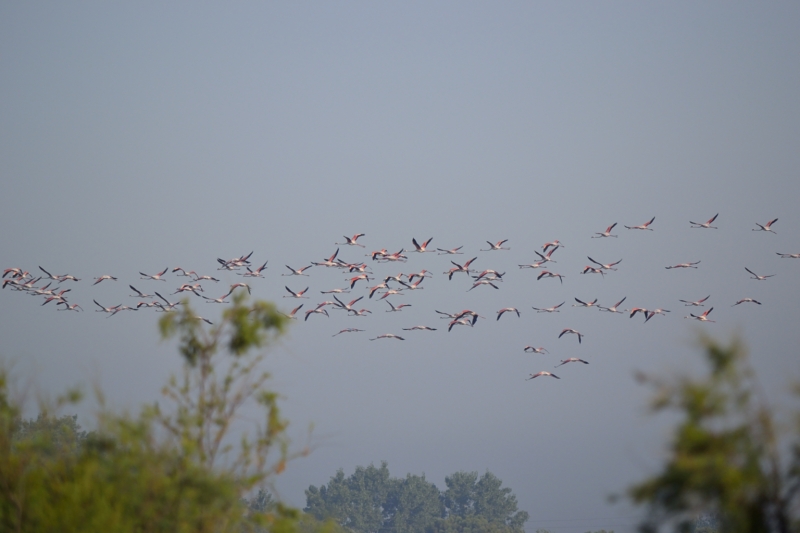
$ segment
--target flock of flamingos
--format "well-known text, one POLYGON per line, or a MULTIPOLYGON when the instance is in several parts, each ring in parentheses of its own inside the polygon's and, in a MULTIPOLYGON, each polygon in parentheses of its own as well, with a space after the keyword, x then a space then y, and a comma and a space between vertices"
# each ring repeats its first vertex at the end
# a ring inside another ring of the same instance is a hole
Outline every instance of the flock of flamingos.
MULTIPOLYGON (((380 277, 372 269, 386 263, 405 263, 411 253, 432 253, 448 256, 450 265, 444 274, 451 281, 456 276, 469 279, 471 285, 467 290, 499 289, 506 273, 490 269, 478 270, 471 268, 478 255, 466 261, 461 259, 463 245, 453 249, 431 248, 432 238, 422 242, 412 238, 413 249, 390 252, 386 249, 369 252, 367 261, 348 262, 339 257, 339 249, 326 259, 297 267, 286 265, 282 276, 301 279, 309 276, 308 269, 333 268, 347 273, 342 287, 319 291, 328 299, 302 310, 306 303, 301 303, 285 315, 291 319, 297 319, 300 313, 304 322, 316 315, 330 316, 329 310, 337 310, 355 318, 371 314, 371 310, 356 305, 365 298, 374 302, 385 300, 386 312, 400 312, 411 304, 393 302, 390 298, 423 289, 422 282, 433 275, 429 270, 380 277), (364 293, 346 303, 349 297, 341 296, 358 290, 364 293)), ((139 289, 129 283, 130 296, 139 301, 134 305, 119 304, 108 307, 93 299, 97 311, 111 317, 123 312, 149 308, 159 312, 172 312, 180 303, 179 298, 192 294, 208 303, 225 304, 236 289, 251 291, 250 279, 264 277, 268 262, 258 265, 250 262, 251 253, 231 259, 217 259, 217 271, 231 271, 242 277, 242 281, 232 284, 221 297, 207 297, 205 289, 221 281, 215 277, 174 266, 153 274, 140 272, 139 289), (173 289, 158 291, 152 282, 167 282, 167 277, 189 279, 173 289)), ((71 274, 54 275, 40 265, 34 273, 15 267, 3 270, 2 289, 43 298, 42 306, 49 306, 58 310, 80 312, 84 310, 79 304, 69 302, 72 291, 67 282, 81 282, 71 274)), ((544 244, 534 263, 518 265, 520 269, 536 269, 536 280, 557 278, 563 284, 564 274, 555 271, 553 254, 565 245, 557 240, 544 244)), ((641 308, 619 309, 626 297, 609 306, 599 305, 597 299, 588 302, 575 298, 572 307, 596 307, 600 312, 626 314, 631 318, 640 313, 646 323, 657 315, 665 315, 670 310, 641 308)), ((447 332, 456 327, 473 327, 482 316, 470 308, 454 312, 435 310, 439 317, 447 320, 447 332)), ((622 259, 611 263, 603 263, 588 256, 589 264, 582 269, 581 274, 604 276, 616 270, 622 259)), ((287 284, 285 298, 309 299, 309 287, 292 289, 287 284)), ((714 322, 709 317, 714 308, 710 307, 700 312, 690 313, 684 318, 705 322, 714 322)), ((358 240, 366 235, 361 233, 345 238, 336 246, 365 247, 358 240)), ((479 252, 497 252, 507 250, 507 240, 491 242, 479 252)), ((615 223, 595 234, 591 238, 616 238, 615 223)), ((713 225, 719 214, 702 223, 690 222, 690 227, 696 229, 718 229, 713 225)), ((496 321, 507 315, 521 315, 520 310, 514 307, 506 307, 496 311, 496 321)), ((753 231, 773 233, 777 218, 756 226, 753 231)), ((580 344, 584 335, 573 328, 564 328, 557 338, 573 335, 580 344)), ((687 307, 704 307, 710 295, 693 301, 677 300, 687 307)), ((629 230, 653 231, 654 217, 639 226, 623 226, 629 230)), ((700 261, 667 265, 665 269, 684 269, 697 268, 700 261)), ((558 313, 566 301, 549 308, 531 308, 538 313, 558 313)), ((94 278, 92 285, 119 280, 115 276, 104 274, 94 278)), ((384 339, 406 340, 403 336, 393 333, 384 333, 368 340, 384 339)), ((439 329, 428 325, 401 328, 405 331, 435 331, 439 329)), ((764 281, 775 274, 758 274, 745 267, 753 280, 764 281)), ((571 363, 589 364, 581 358, 571 357, 560 361, 557 367, 571 363)), ((543 376, 561 379, 549 370, 529 375, 528 380, 543 376)), ((758 300, 747 297, 737 301, 731 305, 749 304, 762 305, 758 300)), ((366 331, 353 327, 338 330, 333 336, 366 331)), ((524 351, 530 353, 549 353, 542 347, 525 346, 524 351)), ((800 259, 800 253, 776 253, 779 257, 800 259)), ((207 318, 196 315, 197 319, 212 324, 207 318)))

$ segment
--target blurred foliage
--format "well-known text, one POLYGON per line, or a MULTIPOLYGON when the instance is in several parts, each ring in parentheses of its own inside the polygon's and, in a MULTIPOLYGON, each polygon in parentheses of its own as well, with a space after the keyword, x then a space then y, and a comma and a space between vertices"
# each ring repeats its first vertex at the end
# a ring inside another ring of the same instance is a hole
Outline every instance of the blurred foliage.
POLYGON ((501 488, 501 480, 489 472, 479 477, 477 472, 459 472, 445 478, 447 488, 443 493, 423 476, 408 475, 404 478, 394 478, 390 476, 386 462, 379 466, 357 467, 354 473, 346 477, 340 469, 327 485, 319 487, 311 486, 306 491, 307 506, 304 510, 318 520, 331 519, 348 530, 359 533, 378 532, 392 533, 419 532, 464 533, 478 532, 501 533, 520 533, 529 516, 525 511, 517 511, 517 501, 510 488, 501 488))
POLYGON ((99 391, 100 411, 96 430, 90 433, 82 430, 74 416, 56 416, 57 409, 80 400, 80 394, 70 391, 52 405, 43 406, 37 419, 23 420, 20 402, 11 397, 8 373, 0 368, 0 531, 19 532, 216 533, 336 531, 335 524, 323 524, 275 501, 263 487, 285 468, 287 461, 308 451, 290 454, 285 433, 287 422, 281 418, 275 394, 264 387, 269 375, 257 369, 267 354, 260 350, 284 329, 285 319, 271 304, 260 302, 247 306, 244 296, 237 296, 217 326, 205 327, 185 301, 180 310, 166 313, 159 323, 163 338, 177 337, 184 362, 181 372, 171 377, 163 392, 175 409, 165 410, 157 403, 145 406, 137 416, 115 414, 106 408, 99 391), (260 405, 263 418, 254 430, 234 440, 232 426, 243 406, 253 402, 260 405), (250 501, 242 497, 261 489, 250 501))
POLYGON ((655 412, 675 411, 681 418, 673 433, 666 461, 659 473, 632 487, 629 493, 635 503, 648 506, 648 517, 641 527, 642 531, 655 531, 667 527, 678 531, 771 532, 784 533, 800 531, 800 416, 796 416, 793 424, 779 431, 777 414, 768 406, 739 340, 725 346, 705 337, 702 341, 709 373, 700 377, 686 375, 663 381, 644 375, 640 378, 654 387, 652 407, 655 412))

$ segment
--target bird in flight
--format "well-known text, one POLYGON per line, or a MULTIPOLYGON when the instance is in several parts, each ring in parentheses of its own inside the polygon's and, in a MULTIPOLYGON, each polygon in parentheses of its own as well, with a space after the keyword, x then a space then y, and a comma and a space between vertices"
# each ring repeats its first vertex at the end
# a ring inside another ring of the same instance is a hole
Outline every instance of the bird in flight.
POLYGON ((695 319, 699 321, 708 322, 716 322, 707 318, 708 314, 715 308, 711 307, 713 308, 710 308, 700 315, 695 315, 690 313, 690 315, 683 318, 688 318, 695 319))
POLYGON ((782 258, 791 258, 800 259, 800 253, 787 254, 781 253, 776 253, 782 258))
POLYGON ((358 246, 364 248, 364 245, 360 244, 356 242, 358 238, 359 238, 366 235, 362 233, 361 234, 357 234, 351 237, 343 236, 346 242, 342 243, 334 243, 337 245, 345 245, 358 246))
POLYGON ((361 332, 366 331, 361 329, 353 328, 346 328, 342 330, 331 336, 335 337, 340 334, 344 333, 361 332))
POLYGON ((564 305, 565 302, 563 302, 559 304, 548 308, 541 308, 531 307, 538 312, 544 312, 548 313, 559 312, 559 308, 564 305))
POLYGON ((619 237, 616 235, 612 235, 611 232, 613 228, 617 225, 616 221, 615 223, 611 225, 603 232, 596 232, 591 238, 617 237, 619 237))
POLYGON ((716 214, 710 219, 704 223, 698 223, 691 221, 690 220, 691 228, 695 228, 718 229, 717 227, 711 226, 711 225, 715 220, 718 216, 718 214, 716 214))
POLYGON ((752 271, 745 267, 745 270, 750 273, 753 277, 751 279, 761 280, 765 280, 770 277, 774 277, 776 275, 770 275, 760 276, 756 274, 752 271))
POLYGON ((612 268, 620 263, 621 263, 622 259, 619 260, 615 262, 608 264, 604 264, 597 261, 587 256, 589 260, 599 266, 601 269, 606 270, 616 270, 618 269, 612 268))
POLYGON ((549 353, 547 350, 542 347, 534 347, 529 345, 525 347, 523 351, 527 353, 533 353, 540 354, 549 353))
POLYGON ((559 278, 561 283, 563 284, 563 278, 564 276, 560 274, 551 272, 547 270, 543 270, 537 277, 537 281, 545 277, 551 278, 555 277, 559 278))
POLYGON ((485 241, 489 244, 490 248, 485 250, 481 249, 480 251, 484 251, 505 250, 510 250, 510 248, 501 246, 508 241, 508 239, 504 239, 495 243, 489 242, 491 241, 485 241))
POLYGON ((497 316, 496 320, 500 321, 499 320, 502 315, 507 312, 514 312, 516 313, 518 317, 520 317, 520 313, 518 309, 513 307, 508 307, 502 309, 497 312, 497 316))
POLYGON ((688 268, 699 268, 695 266, 693 266, 698 264, 702 261, 696 261, 698 262, 693 262, 683 263, 665 267, 667 269, 688 268))
POLYGON ((550 372, 546 371, 541 371, 535 374, 531 374, 529 378, 526 378, 526 380, 531 380, 537 377, 543 376, 547 376, 552 377, 557 379, 561 379, 561 378, 554 374, 550 372))
POLYGON ((577 303, 578 301, 578 304, 574 304, 571 306, 576 307, 591 307, 596 305, 597 299, 597 298, 594 300, 590 302, 585 302, 577 298, 574 298, 577 303))
POLYGON ((385 338, 389 339, 405 340, 404 338, 394 334, 388 333, 387 334, 383 334, 378 336, 375 338, 370 339, 371 341, 385 338))
POLYGON ((555 366, 555 368, 557 368, 565 364, 573 362, 579 362, 585 364, 589 364, 588 362, 582 359, 574 357, 569 358, 564 360, 561 360, 560 364, 555 366))
POLYGON ((432 237, 425 241, 421 244, 418 243, 415 238, 412 238, 412 242, 415 248, 415 252, 425 253, 426 252, 431 252, 435 251, 426 249, 432 240, 432 237))
POLYGON ((639 226, 630 226, 624 225, 627 229, 648 230, 653 231, 653 229, 648 227, 652 224, 655 219, 655 217, 652 218, 652 219, 639 226))
POLYGON ((560 338, 566 334, 573 334, 577 335, 579 341, 579 345, 581 343, 583 334, 571 328, 564 328, 557 338, 560 338))
POLYGON ((625 301, 627 297, 624 297, 623 299, 619 301, 615 304, 613 306, 609 307, 598 306, 599 311, 604 311, 614 313, 624 313, 628 310, 624 310, 620 311, 617 308, 625 301))
POLYGON ((437 248, 437 251, 441 252, 437 255, 462 255, 463 253, 458 251, 463 247, 463 245, 461 246, 448 250, 437 248))
POLYGON ((704 302, 710 298, 710 295, 696 301, 678 300, 681 302, 685 303, 685 306, 702 306, 703 302, 704 302))
POLYGON ((754 303, 759 305, 763 305, 758 301, 752 298, 746 297, 748 298, 745 298, 741 299, 731 306, 735 306, 744 303, 754 303))
POLYGON ((760 228, 758 229, 752 229, 752 231, 763 231, 770 232, 774 234, 777 234, 771 228, 771 227, 774 223, 778 221, 778 218, 776 218, 772 220, 763 225, 756 223, 756 225, 760 228))

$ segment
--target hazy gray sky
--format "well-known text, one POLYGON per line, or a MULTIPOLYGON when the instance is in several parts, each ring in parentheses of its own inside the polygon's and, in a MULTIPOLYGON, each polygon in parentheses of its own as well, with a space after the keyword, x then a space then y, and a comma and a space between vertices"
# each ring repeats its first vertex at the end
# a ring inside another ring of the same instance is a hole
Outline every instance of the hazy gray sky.
MULTIPOLYGON (((363 233, 366 250, 411 248, 412 236, 444 249, 464 245, 462 261, 478 255, 474 267, 508 272, 499 290, 471 287, 464 275, 447 282, 448 256, 410 254, 408 264, 373 265, 378 276, 430 269, 424 290, 392 299, 413 305, 400 313, 385 313, 386 303, 367 300, 372 316, 351 319, 338 312, 295 324, 271 356, 271 369, 298 442, 313 422, 315 452, 287 468, 278 485, 285 500, 302 507, 307 485, 325 483, 335 471, 387 460, 394 476, 423 472, 442 489, 445 475, 461 470, 492 471, 514 490, 531 519, 526 528, 568 533, 603 528, 631 532, 638 511, 605 500, 659 467, 669 422, 646 415, 647 391, 633 382, 632 371, 681 372, 701 369, 694 341, 698 328, 726 340, 735 331, 745 338, 766 389, 780 403, 797 371, 800 260, 779 259, 775 252, 800 252, 800 149, 800 6, 796 3, 681 2, 659 3, 239 3, 235 6, 192 2, 116 5, 96 3, 8 3, 0 6, 0 238, 3 266, 82 276, 71 292, 86 313, 63 313, 19 292, 0 291, 0 354, 43 388, 57 390, 98 377, 116 405, 129 408, 155 398, 165 378, 180 364, 173 344, 158 342, 155 313, 96 314, 92 298, 106 305, 135 303, 126 285, 150 291, 183 283, 172 274, 166 283, 139 280, 139 274, 176 266, 216 275, 217 260, 252 252, 254 265, 270 260, 266 279, 253 281, 254 295, 293 308, 283 287, 312 288, 306 308, 327 298, 318 291, 344 286, 344 273, 315 267, 300 281, 279 274, 331 255, 344 235, 363 233), (569 307, 575 297, 610 305, 626 295, 625 307, 663 307, 673 312, 648 321, 569 307), (553 255, 565 280, 535 280, 538 271, 518 269, 554 238, 566 245, 553 255), (448 333, 433 309, 452 311, 472 308, 488 319, 448 333), (716 324, 695 324, 679 301, 709 295, 716 324), (560 367, 561 380, 524 379, 569 357, 584 357, 591 365, 560 367), (587 257, 623 263, 606 277, 578 275, 587 257), (439 327, 437 332, 407 332, 405 342, 366 339, 417 324, 439 327), (691 230, 688 220, 704 221, 719 212, 718 230, 691 230), (777 217, 776 235, 751 232, 755 225, 777 217), (559 315, 536 314, 530 309, 568 301, 559 315), (567 326, 586 334, 583 344, 556 335, 567 326), (664 270, 666 265, 700 260, 699 270, 664 270), (616 239, 589 239, 616 221, 616 239), (776 276, 762 283, 749 279, 744 267, 776 276), (91 278, 108 272, 121 279, 91 287, 91 278), (657 216, 651 233, 625 230, 657 216), (519 307, 523 316, 494 317, 498 308, 519 307), (477 251, 504 238, 511 251, 477 251), (551 355, 523 354, 527 344, 547 347, 551 355), (730 305, 747 295, 763 302, 763 306, 730 305), (344 327, 360 327, 368 332, 330 337, 344 327)), ((214 298, 240 277, 222 272, 222 283, 205 285, 214 298)), ((366 261, 362 248, 342 247, 340 258, 366 261)), ((197 300, 196 307, 212 319, 219 309, 197 300)), ((348 300, 366 293, 361 281, 348 300)))

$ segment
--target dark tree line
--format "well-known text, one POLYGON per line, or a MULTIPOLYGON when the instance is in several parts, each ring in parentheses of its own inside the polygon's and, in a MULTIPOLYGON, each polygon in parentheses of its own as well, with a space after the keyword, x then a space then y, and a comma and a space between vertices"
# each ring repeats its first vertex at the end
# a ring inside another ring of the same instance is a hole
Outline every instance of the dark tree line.
POLYGON ((331 519, 347 529, 357 533, 470 533, 474 532, 505 533, 521 533, 528 518, 528 512, 518 510, 516 497, 508 487, 502 487, 502 481, 488 471, 480 477, 477 472, 457 472, 445 478, 446 490, 441 490, 423 476, 408 474, 403 478, 390 476, 386 462, 379 466, 357 467, 354 473, 347 477, 341 469, 326 485, 318 487, 312 485, 306 491, 307 504, 304 511, 320 521, 331 519))

